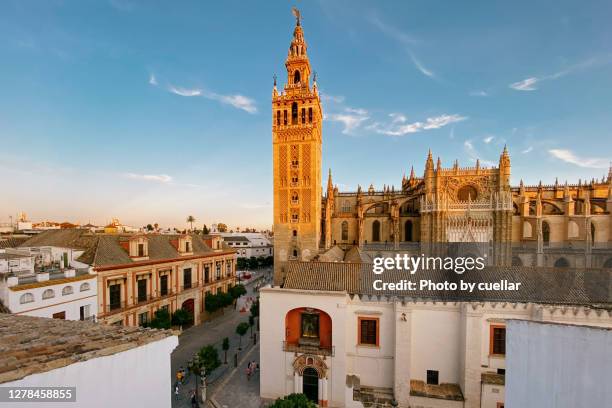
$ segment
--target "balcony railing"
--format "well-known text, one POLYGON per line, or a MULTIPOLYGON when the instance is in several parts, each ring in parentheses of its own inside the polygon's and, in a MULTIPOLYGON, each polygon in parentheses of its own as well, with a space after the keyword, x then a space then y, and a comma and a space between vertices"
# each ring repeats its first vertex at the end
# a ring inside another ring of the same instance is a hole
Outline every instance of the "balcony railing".
POLYGON ((125 302, 119 302, 117 303, 111 303, 106 305, 105 309, 105 313, 108 314, 115 313, 120 311, 124 309, 126 305, 125 302))
POLYGON ((334 357, 335 353, 335 346, 326 347, 314 345, 302 345, 293 343, 289 343, 283 340, 283 351, 288 352, 311 354, 334 357))

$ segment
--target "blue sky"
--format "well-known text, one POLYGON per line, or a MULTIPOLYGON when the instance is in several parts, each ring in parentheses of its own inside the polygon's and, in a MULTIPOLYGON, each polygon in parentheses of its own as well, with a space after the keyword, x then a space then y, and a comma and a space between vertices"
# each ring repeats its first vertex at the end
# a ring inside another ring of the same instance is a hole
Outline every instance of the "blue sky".
POLYGON ((187 214, 195 215, 199 223, 225 222, 232 226, 270 227, 272 221, 271 106, 272 74, 285 81, 284 63, 294 24, 290 6, 301 8, 309 55, 323 95, 324 121, 323 167, 332 167, 334 180, 342 190, 365 186, 398 185, 411 166, 421 175, 428 148, 448 166, 457 158, 463 166, 473 165, 477 156, 484 165, 496 163, 505 143, 510 150, 514 184, 522 178, 529 184, 602 177, 612 156, 612 27, 609 23, 612 7, 610 1, 406 1, 208 2, 198 1, 164 2, 122 0, 20 1, 0 2, 0 168, 4 177, 0 203, 0 221, 5 222, 10 214, 25 210, 32 219, 104 223, 114 216, 131 225, 153 224, 184 226, 187 214))

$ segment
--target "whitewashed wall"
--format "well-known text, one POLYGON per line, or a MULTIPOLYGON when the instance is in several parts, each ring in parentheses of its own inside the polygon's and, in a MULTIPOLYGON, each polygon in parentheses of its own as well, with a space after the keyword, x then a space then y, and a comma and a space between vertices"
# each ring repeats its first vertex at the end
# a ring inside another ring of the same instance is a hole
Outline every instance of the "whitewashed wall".
MULTIPOLYGON (((77 399, 76 403, 54 403, 46 402, 42 405, 51 408, 61 408, 65 407, 84 408, 130 407, 165 408, 170 407, 172 394, 170 355, 172 351, 179 343, 176 335, 110 356, 95 358, 46 372, 29 376, 21 380, 2 384, 7 387, 62 386, 76 386, 77 399)), ((3 407, 23 408, 27 406, 37 406, 41 404, 3 403, 3 407)))
POLYGON ((588 407, 609 407, 612 400, 612 388, 610 384, 612 376, 612 330, 590 327, 541 323, 510 319, 507 323, 506 388, 506 408, 565 408, 588 407))

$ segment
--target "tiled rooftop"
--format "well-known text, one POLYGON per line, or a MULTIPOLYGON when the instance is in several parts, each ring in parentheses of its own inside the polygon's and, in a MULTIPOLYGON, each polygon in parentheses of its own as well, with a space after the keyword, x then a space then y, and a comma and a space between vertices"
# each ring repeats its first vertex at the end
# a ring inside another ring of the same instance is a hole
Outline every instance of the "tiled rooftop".
POLYGON ((173 335, 172 331, 147 329, 100 324, 83 321, 71 321, 7 314, 0 314, 0 383, 18 380, 32 374, 44 372, 63 367, 74 363, 99 357, 111 355, 157 341, 173 335))

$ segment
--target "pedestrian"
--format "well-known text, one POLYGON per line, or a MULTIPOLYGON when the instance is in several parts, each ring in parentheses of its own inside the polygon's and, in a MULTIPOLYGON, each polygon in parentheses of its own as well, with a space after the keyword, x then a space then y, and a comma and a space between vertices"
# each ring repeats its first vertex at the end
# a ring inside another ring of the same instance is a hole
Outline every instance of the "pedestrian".
POLYGON ((175 385, 175 389, 174 391, 176 400, 179 400, 179 386, 178 381, 175 385))
POLYGON ((248 367, 247 365, 246 371, 246 375, 247 379, 248 382, 250 380, 251 372, 250 363, 248 367))
POLYGON ((196 394, 196 390, 192 390, 191 397, 191 404, 192 408, 198 408, 198 403, 196 394))

